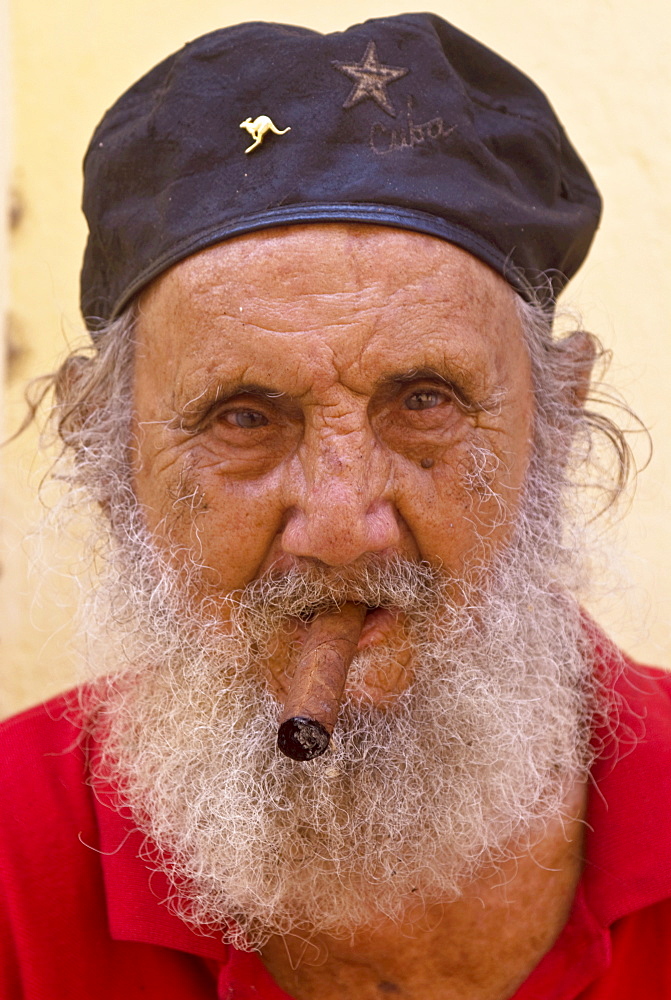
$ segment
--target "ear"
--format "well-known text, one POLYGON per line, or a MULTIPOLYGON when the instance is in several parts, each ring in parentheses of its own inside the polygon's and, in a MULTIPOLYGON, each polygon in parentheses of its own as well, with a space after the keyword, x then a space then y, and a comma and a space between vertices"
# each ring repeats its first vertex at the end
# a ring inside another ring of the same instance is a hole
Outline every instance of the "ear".
POLYGON ((585 331, 575 331, 560 343, 567 370, 572 373, 572 377, 567 382, 568 404, 577 409, 582 409, 585 405, 589 392, 593 367, 597 356, 597 350, 593 336, 585 331))

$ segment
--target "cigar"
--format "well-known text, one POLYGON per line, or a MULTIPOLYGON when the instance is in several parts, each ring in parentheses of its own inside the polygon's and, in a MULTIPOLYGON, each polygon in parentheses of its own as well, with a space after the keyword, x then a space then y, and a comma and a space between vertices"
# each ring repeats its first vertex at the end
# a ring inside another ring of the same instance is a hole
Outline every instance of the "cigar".
POLYGON ((328 747, 340 707, 348 670, 355 653, 367 610, 366 606, 350 603, 318 616, 311 624, 289 690, 279 725, 277 744, 281 752, 294 760, 305 761, 323 754, 328 747))

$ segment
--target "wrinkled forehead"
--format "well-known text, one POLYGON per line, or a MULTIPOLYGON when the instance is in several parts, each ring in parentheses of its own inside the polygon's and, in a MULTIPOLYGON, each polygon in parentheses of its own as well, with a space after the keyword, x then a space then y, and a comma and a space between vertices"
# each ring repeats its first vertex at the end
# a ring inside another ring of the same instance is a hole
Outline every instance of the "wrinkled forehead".
POLYGON ((398 228, 345 222, 295 225, 264 230, 224 241, 189 257, 168 269, 151 283, 140 299, 142 313, 157 294, 196 307, 199 302, 224 291, 231 300, 262 304, 270 298, 278 302, 295 300, 298 295, 326 296, 334 292, 378 294, 382 300, 390 293, 412 299, 431 286, 440 292, 440 298, 456 309, 477 303, 485 311, 514 305, 516 295, 507 283, 491 268, 466 251, 444 240, 398 228))
POLYGON ((341 371, 357 368, 362 379, 376 377, 376 370, 444 364, 446 358, 475 371, 491 371, 491 380, 516 367, 526 370, 526 351, 513 290, 496 272, 464 250, 434 237, 386 227, 327 223, 268 230, 229 240, 180 262, 153 281, 140 300, 137 337, 144 357, 170 356, 173 371, 220 369, 228 364, 244 368, 270 368, 331 357, 341 371))

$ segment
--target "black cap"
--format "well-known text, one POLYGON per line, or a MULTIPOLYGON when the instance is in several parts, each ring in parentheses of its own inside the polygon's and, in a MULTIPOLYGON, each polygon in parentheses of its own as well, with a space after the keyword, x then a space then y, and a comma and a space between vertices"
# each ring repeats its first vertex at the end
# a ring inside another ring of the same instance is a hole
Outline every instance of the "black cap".
POLYGON ((229 237, 279 225, 331 221, 374 223, 422 232, 453 242, 490 265, 527 299, 534 299, 540 285, 553 300, 584 260, 599 221, 600 196, 543 93, 524 74, 490 50, 433 14, 410 14, 373 20, 327 36, 301 27, 254 22, 218 30, 195 40, 154 68, 119 99, 98 125, 85 159, 84 209, 90 228, 81 279, 82 311, 91 330, 118 315, 136 293, 177 261, 229 237))

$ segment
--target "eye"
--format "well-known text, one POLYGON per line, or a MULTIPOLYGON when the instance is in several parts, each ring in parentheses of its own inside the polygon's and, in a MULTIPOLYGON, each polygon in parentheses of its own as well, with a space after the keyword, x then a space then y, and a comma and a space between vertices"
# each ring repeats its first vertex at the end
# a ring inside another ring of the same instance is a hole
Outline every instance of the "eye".
POLYGON ((239 409, 225 412, 223 416, 228 423, 236 427, 243 429, 255 429, 267 425, 269 421, 267 417, 258 411, 247 409, 239 409))
POLYGON ((418 390, 406 398, 405 403, 406 408, 412 410, 421 410, 434 408, 444 401, 444 394, 434 390, 418 390))

